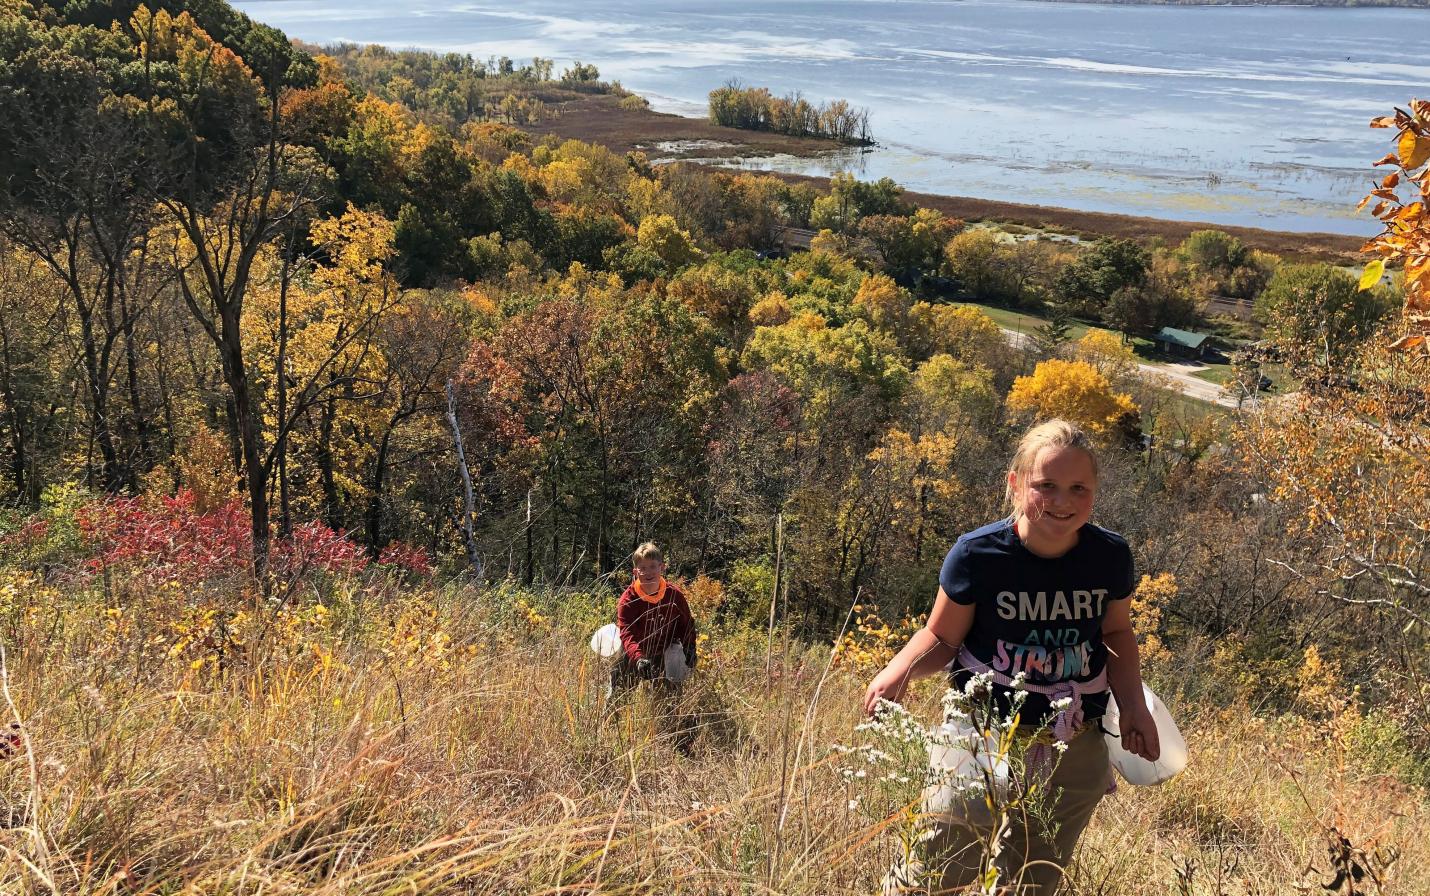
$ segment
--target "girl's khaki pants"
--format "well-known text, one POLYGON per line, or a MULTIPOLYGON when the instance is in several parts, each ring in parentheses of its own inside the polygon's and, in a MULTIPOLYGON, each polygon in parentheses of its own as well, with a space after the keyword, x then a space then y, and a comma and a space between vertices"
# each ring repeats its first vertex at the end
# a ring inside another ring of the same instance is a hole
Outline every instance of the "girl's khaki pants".
MULTIPOLYGON (((1054 896, 1077 841, 1108 788, 1111 772, 1105 739, 1095 723, 1075 737, 1060 758, 1053 752, 1056 763, 1046 789, 1030 800, 1031 808, 1012 807, 998 825, 1007 825, 992 863, 999 871, 997 893, 1024 896, 1054 896)), ((885 879, 885 896, 896 894, 952 894, 984 891, 969 888, 978 881, 993 834, 994 819, 979 795, 971 801, 956 802, 950 812, 929 816, 913 855, 897 863, 885 879)))

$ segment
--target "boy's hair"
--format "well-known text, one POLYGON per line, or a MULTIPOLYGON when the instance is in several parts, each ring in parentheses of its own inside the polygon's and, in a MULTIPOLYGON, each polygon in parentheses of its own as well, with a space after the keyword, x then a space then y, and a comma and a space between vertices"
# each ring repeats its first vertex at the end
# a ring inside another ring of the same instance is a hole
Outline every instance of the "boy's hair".
POLYGON ((635 549, 632 555, 633 563, 637 564, 644 560, 652 559, 658 562, 664 562, 663 555, 661 550, 655 542, 645 542, 635 549))
MULTIPOLYGON (((1031 427, 1023 436, 1019 442, 1008 471, 1021 483, 1030 472, 1040 451, 1045 448, 1075 448, 1085 453, 1091 461, 1094 477, 1098 476, 1099 467, 1097 457, 1090 438, 1080 426, 1065 419, 1055 418, 1031 427)), ((1018 510, 1013 486, 1010 482, 1006 489, 1005 498, 1011 515, 1016 516, 1018 510)))

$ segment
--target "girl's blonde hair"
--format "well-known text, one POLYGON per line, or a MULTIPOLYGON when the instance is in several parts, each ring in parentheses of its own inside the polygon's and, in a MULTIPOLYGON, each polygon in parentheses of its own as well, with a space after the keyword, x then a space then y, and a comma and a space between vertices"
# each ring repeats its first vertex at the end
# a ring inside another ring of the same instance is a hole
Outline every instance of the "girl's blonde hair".
POLYGON ((656 543, 652 542, 645 542, 635 549, 632 555, 632 561, 637 564, 642 561, 648 559, 653 559, 658 562, 664 562, 662 551, 656 543))
MULTIPOLYGON (((1091 461, 1094 477, 1098 476, 1098 459, 1089 436, 1079 425, 1064 419, 1054 418, 1031 427, 1022 437, 1015 452, 1008 471, 1021 485, 1030 473, 1037 457, 1044 448, 1075 448, 1085 453, 1091 461)), ((1016 517, 1018 510, 1013 484, 1009 482, 1006 487, 1005 498, 1011 516, 1016 517)))

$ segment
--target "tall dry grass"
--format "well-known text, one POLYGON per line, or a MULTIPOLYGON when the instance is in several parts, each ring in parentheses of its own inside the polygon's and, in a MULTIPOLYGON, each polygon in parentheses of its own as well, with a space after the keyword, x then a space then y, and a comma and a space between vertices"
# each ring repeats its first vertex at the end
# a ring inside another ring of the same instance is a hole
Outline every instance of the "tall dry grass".
MULTIPOLYGON (((29 748, 0 766, 4 805, 0 810, 0 893, 194 894, 871 893, 898 848, 898 816, 886 822, 865 782, 844 780, 829 746, 851 738, 862 678, 837 668, 825 678, 830 651, 776 640, 767 676, 765 636, 754 632, 713 634, 681 706, 700 729, 688 757, 673 747, 678 722, 656 715, 644 694, 613 714, 603 713, 600 664, 584 642, 605 611, 594 598, 448 589, 410 591, 384 582, 333 582, 276 604, 237 592, 198 595, 170 587, 55 588, 14 576, 0 594, 8 709, 23 722, 29 748)), ((1101 806, 1069 880, 1074 894, 1289 893, 1333 879, 1326 844, 1333 829, 1370 858, 1396 851, 1384 893, 1430 893, 1430 850, 1421 834, 1430 819, 1423 797, 1342 744, 1325 720, 1257 719, 1244 705, 1180 706, 1195 762, 1181 778, 1157 790, 1124 788, 1101 806)), ((924 687, 919 703, 931 715, 936 693, 924 687)))

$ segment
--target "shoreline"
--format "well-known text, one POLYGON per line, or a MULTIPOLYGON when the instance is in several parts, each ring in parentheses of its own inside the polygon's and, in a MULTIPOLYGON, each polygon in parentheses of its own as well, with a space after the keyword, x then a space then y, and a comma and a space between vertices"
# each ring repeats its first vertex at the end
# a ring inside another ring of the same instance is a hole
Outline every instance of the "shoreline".
MULTIPOLYGON (((521 128, 539 139, 547 135, 599 144, 616 153, 645 152, 655 162, 687 161, 710 171, 739 174, 743 169, 691 160, 709 156, 710 144, 720 144, 722 155, 752 157, 782 154, 813 159, 845 148, 832 141, 723 127, 702 119, 644 109, 621 109, 615 97, 594 96, 559 106, 555 117, 521 128), (659 152, 659 144, 670 144, 672 151, 659 152)), ((1178 220, 980 198, 905 191, 904 201, 943 212, 946 216, 970 222, 995 222, 1077 235, 1084 238, 1111 237, 1146 241, 1157 239, 1179 243, 1195 230, 1215 229, 1233 235, 1250 247, 1295 260, 1325 261, 1337 264, 1360 264, 1359 249, 1370 237, 1322 232, 1279 231, 1245 226, 1178 220)), ((827 190, 830 177, 752 170, 791 183, 807 183, 827 190)))
MULTIPOLYGON (((1252 248, 1273 253, 1287 260, 1323 261, 1335 264, 1361 264, 1360 248, 1370 237, 1317 232, 1278 231, 1208 222, 1189 222, 1108 212, 1081 211, 1069 208, 966 197, 905 191, 901 197, 912 205, 935 209, 947 216, 971 223, 992 222, 1074 235, 1084 239, 1107 237, 1146 241, 1159 238, 1170 243, 1179 243, 1194 231, 1217 230, 1230 234, 1252 248)), ((816 176, 760 171, 789 183, 807 183, 822 189, 828 189, 830 178, 816 176)), ((714 165, 702 165, 706 170, 729 172, 740 170, 714 165)))

